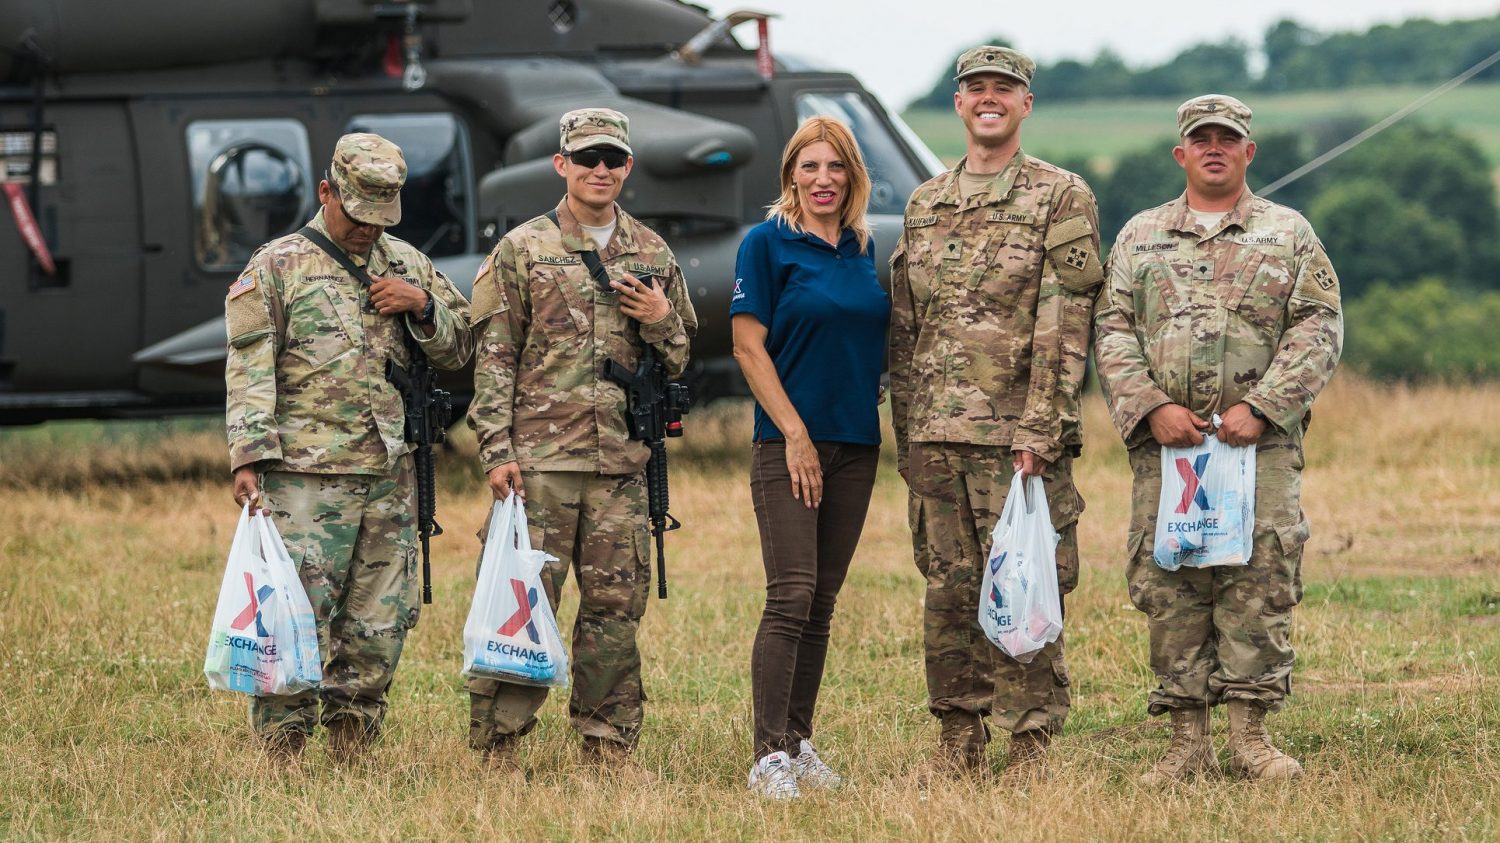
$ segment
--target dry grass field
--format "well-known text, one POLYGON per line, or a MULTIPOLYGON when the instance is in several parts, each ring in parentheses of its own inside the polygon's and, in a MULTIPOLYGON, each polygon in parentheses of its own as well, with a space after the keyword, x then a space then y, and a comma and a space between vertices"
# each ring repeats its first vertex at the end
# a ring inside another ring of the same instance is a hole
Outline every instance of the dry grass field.
POLYGON ((837 617, 820 715, 819 748, 853 783, 847 791, 784 805, 760 803, 743 790, 749 750, 748 655, 764 587, 747 487, 748 406, 722 404, 690 415, 688 437, 674 444, 673 509, 687 527, 669 538, 671 599, 652 602, 642 631, 649 707, 638 758, 662 778, 649 788, 627 788, 579 768, 563 705, 554 695, 524 753, 533 779, 518 790, 489 777, 466 749, 460 642, 485 500, 467 437, 443 456, 439 515, 449 532, 435 542, 436 599, 411 637, 394 690, 386 737, 364 765, 336 767, 316 744, 298 770, 270 766, 246 737, 243 697, 208 690, 199 668, 234 517, 217 423, 71 424, 0 433, 0 839, 698 840, 703 839, 1495 840, 1500 837, 1500 431, 1500 387, 1391 387, 1340 377, 1319 402, 1309 443, 1304 502, 1315 531, 1303 565, 1307 588, 1294 633, 1299 655, 1292 705, 1270 725, 1309 771, 1297 786, 1257 786, 1218 776, 1158 793, 1134 783, 1166 743, 1165 728, 1143 716, 1149 675, 1143 619, 1128 605, 1120 565, 1127 516, 1129 471, 1096 395, 1088 401, 1088 451, 1077 470, 1089 506, 1080 529, 1085 572, 1067 613, 1076 703, 1048 780, 1019 790, 982 780, 917 791, 911 778, 935 741, 935 723, 925 711, 919 623, 921 584, 910 562, 904 488, 888 460, 837 617))

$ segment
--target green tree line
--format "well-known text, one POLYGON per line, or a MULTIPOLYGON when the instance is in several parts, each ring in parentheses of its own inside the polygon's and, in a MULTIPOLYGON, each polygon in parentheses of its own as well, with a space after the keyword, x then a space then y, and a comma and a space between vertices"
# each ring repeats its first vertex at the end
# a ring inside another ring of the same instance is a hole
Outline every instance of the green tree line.
MULTIPOLYGON (((1183 97, 1206 91, 1278 91, 1327 89, 1388 83, 1403 84, 1445 81, 1500 49, 1500 16, 1442 23, 1418 18, 1395 25, 1379 25, 1363 32, 1321 33, 1286 18, 1268 27, 1257 50, 1239 38, 1191 46, 1160 65, 1133 69, 1107 48, 1088 61, 1066 59, 1038 67, 1032 90, 1042 99, 1053 101, 1119 97, 1183 97), (1261 72, 1252 72, 1253 58, 1263 59, 1261 72)), ((952 108, 954 55, 939 73, 931 90, 911 102, 913 108, 952 108)), ((1500 64, 1480 73, 1479 79, 1500 79, 1500 64)), ((1013 46, 1004 36, 996 35, 986 43, 1013 46)))
MULTIPOLYGON (((1319 234, 1337 270, 1346 307, 1347 362, 1377 377, 1500 377, 1500 213, 1490 163, 1475 141, 1455 129, 1412 123, 1399 124, 1274 194, 1271 199, 1303 211, 1319 234)), ((1121 157, 1107 173, 1083 159, 1057 163, 1084 176, 1096 191, 1106 248, 1133 213, 1176 199, 1183 190, 1184 174, 1170 154, 1176 140, 1170 137, 1121 157)), ((1321 133, 1272 132, 1256 135, 1257 151, 1247 177, 1253 191, 1295 168, 1332 143, 1321 133)))

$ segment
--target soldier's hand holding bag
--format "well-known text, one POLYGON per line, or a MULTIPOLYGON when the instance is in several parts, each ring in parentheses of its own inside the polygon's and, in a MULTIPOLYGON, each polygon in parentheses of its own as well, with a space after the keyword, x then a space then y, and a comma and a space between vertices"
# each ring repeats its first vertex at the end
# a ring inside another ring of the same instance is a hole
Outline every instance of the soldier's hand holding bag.
POLYGON ((532 685, 566 687, 569 680, 568 660, 554 615, 541 582, 541 574, 547 562, 557 558, 531 547, 523 502, 513 491, 505 501, 494 503, 475 592, 464 630, 465 675, 532 685))
POLYGON ((1013 477, 1003 510, 992 532, 992 543, 981 581, 978 621, 987 638, 1010 657, 1028 664, 1037 652, 1060 635, 1062 628, 1061 602, 1056 570, 1056 548, 1060 537, 1053 527, 1043 481, 1038 475, 1025 478, 1017 471, 1013 477))
POLYGON ((205 675, 212 688, 256 695, 286 695, 315 687, 321 682, 321 662, 314 614, 293 563, 274 524, 261 510, 252 514, 248 503, 242 510, 229 553, 204 664, 205 675))
MULTIPOLYGON (((1183 448, 1161 447, 1161 486, 1154 541, 1153 559, 1163 570, 1174 571, 1181 567, 1204 567, 1248 564, 1252 553, 1255 504, 1256 451, 1254 446, 1234 447, 1209 434, 1201 445, 1183 448)), ((1214 421, 1216 428, 1220 418, 1216 415, 1214 421)))

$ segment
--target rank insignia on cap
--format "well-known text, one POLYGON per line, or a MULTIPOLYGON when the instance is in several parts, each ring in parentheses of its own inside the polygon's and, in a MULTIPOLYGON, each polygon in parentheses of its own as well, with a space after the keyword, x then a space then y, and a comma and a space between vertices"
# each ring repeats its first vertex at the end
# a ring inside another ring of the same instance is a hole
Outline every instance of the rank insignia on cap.
POLYGON ((1089 255, 1086 251, 1078 247, 1070 247, 1064 261, 1068 265, 1076 269, 1082 270, 1087 266, 1089 255))
POLYGON ((228 299, 232 300, 237 297, 256 288, 256 280, 254 274, 246 274, 238 279, 229 287, 228 294, 228 299))
POLYGON ((1327 290, 1331 290, 1335 284, 1334 276, 1325 268, 1320 268, 1314 272, 1314 278, 1322 289, 1327 290))

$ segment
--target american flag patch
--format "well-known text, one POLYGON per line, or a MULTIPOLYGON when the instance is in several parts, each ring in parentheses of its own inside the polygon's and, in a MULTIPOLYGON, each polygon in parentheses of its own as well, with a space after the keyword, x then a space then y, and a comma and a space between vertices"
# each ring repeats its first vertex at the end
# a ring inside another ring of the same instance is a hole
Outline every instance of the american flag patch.
POLYGON ((256 277, 252 274, 246 274, 235 281, 229 288, 227 298, 231 300, 245 293, 255 289, 256 285, 256 277))

